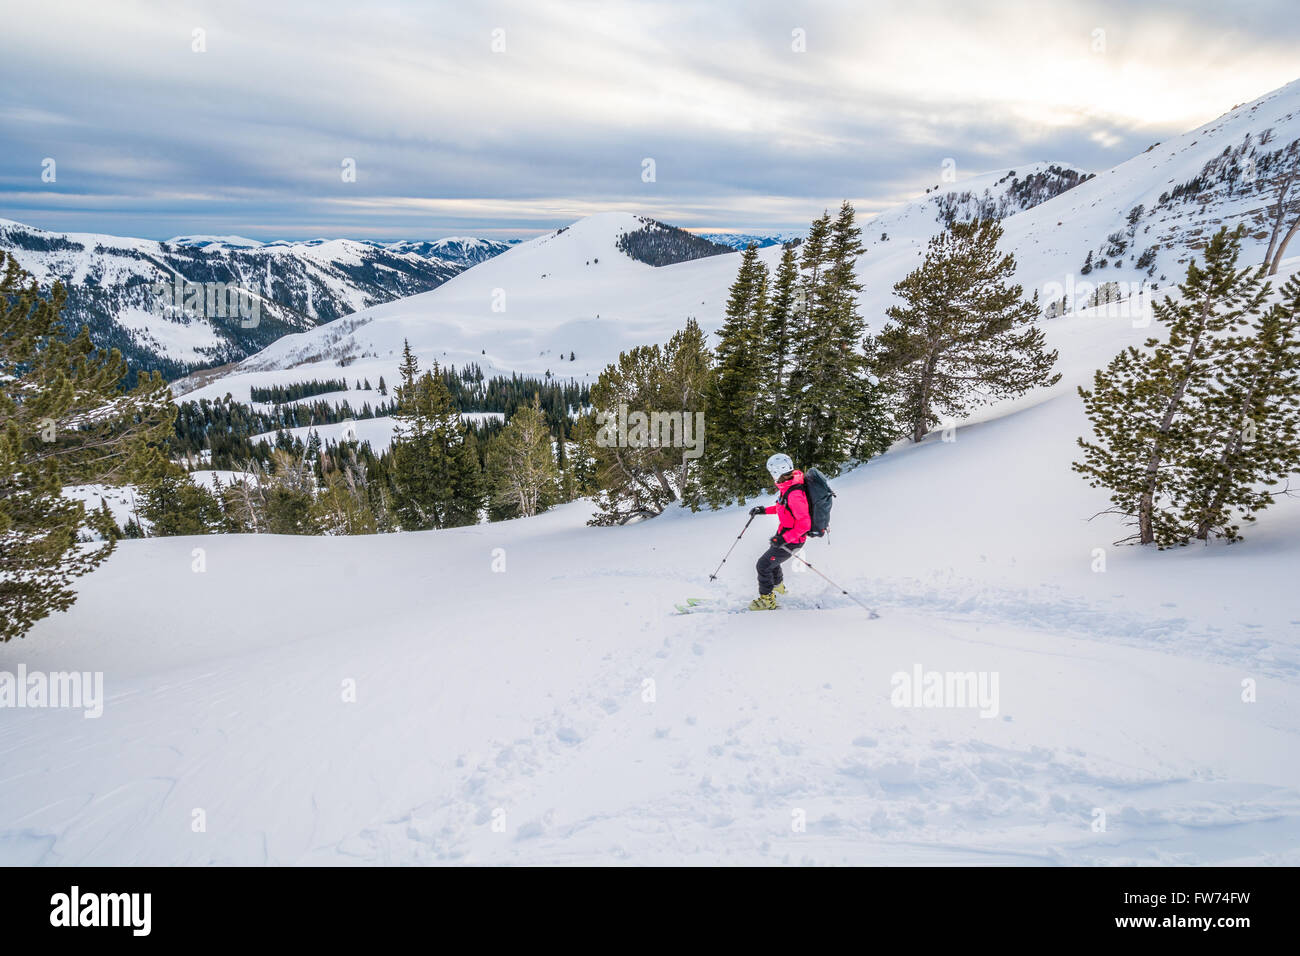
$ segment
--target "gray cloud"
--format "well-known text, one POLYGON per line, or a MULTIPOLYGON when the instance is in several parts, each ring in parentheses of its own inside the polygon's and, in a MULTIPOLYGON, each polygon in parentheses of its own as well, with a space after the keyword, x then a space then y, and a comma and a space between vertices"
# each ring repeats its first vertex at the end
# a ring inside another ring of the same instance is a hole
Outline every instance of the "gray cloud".
POLYGON ((1197 0, 1173 8, 1146 2, 996 3, 590 3, 450 4, 258 3, 230 0, 179 7, 143 3, 44 3, 9 12, 0 69, 8 101, 0 113, 0 214, 43 226, 163 237, 184 232, 239 232, 257 237, 527 234, 605 207, 643 210, 686 226, 789 229, 845 196, 875 209, 931 186, 946 156, 969 174, 1048 158, 1099 170, 1294 78, 1297 31, 1288 2, 1256 2, 1229 10, 1197 0), (357 161, 357 182, 342 182, 339 163, 347 156, 357 161), (57 183, 40 182, 44 157, 58 161, 57 183), (656 160, 657 182, 640 180, 645 156, 656 160), (206 30, 206 52, 191 51, 194 29, 206 30), (492 52, 493 30, 503 30, 505 51, 492 52), (796 30, 806 38, 806 53, 792 50, 796 30))

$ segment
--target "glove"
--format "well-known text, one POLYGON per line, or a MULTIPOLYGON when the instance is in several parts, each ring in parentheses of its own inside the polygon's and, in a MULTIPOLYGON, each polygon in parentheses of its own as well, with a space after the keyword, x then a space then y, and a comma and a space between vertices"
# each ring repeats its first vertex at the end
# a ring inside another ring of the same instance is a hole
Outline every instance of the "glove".
POLYGON ((784 547, 786 543, 782 535, 778 533, 771 538, 770 541, 771 546, 776 547, 784 547))
POLYGON ((751 508, 749 512, 750 516, 756 516, 761 515, 766 513, 766 508, 763 506, 756 506, 751 508))

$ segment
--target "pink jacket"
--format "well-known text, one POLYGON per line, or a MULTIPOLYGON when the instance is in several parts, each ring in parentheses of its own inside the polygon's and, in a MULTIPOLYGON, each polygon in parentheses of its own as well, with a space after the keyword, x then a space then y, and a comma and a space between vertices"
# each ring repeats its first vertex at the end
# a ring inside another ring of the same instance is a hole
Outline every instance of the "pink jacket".
POLYGON ((795 470, 790 480, 777 485, 778 494, 786 496, 784 506, 780 502, 765 509, 767 514, 779 515, 779 532, 787 544, 803 543, 811 526, 811 517, 806 494, 801 488, 786 495, 787 488, 804 483, 803 471, 795 470))

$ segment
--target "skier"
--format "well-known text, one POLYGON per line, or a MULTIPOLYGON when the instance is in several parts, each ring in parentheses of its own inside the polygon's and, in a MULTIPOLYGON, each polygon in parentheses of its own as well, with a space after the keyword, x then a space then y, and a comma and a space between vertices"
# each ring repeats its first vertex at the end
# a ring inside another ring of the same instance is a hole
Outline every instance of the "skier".
POLYGON ((786 594, 781 564, 804 544, 812 524, 808 499, 804 487, 804 473, 794 468, 792 459, 787 454, 779 453, 771 456, 765 464, 775 484, 778 496, 777 504, 767 507, 757 506, 750 510, 751 515, 774 514, 779 517, 778 531, 770 540, 770 546, 759 559, 756 565, 760 595, 749 606, 750 610, 770 610, 779 608, 773 592, 786 594))

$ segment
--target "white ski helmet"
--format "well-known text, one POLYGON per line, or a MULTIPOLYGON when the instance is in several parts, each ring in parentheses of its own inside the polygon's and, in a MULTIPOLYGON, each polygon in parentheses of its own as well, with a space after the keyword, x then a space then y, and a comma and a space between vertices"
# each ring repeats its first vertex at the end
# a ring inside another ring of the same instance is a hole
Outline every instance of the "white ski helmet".
POLYGON ((783 475, 794 470, 794 465, 792 459, 787 455, 783 453, 778 453, 769 457, 766 463, 766 468, 774 480, 778 479, 783 475))

